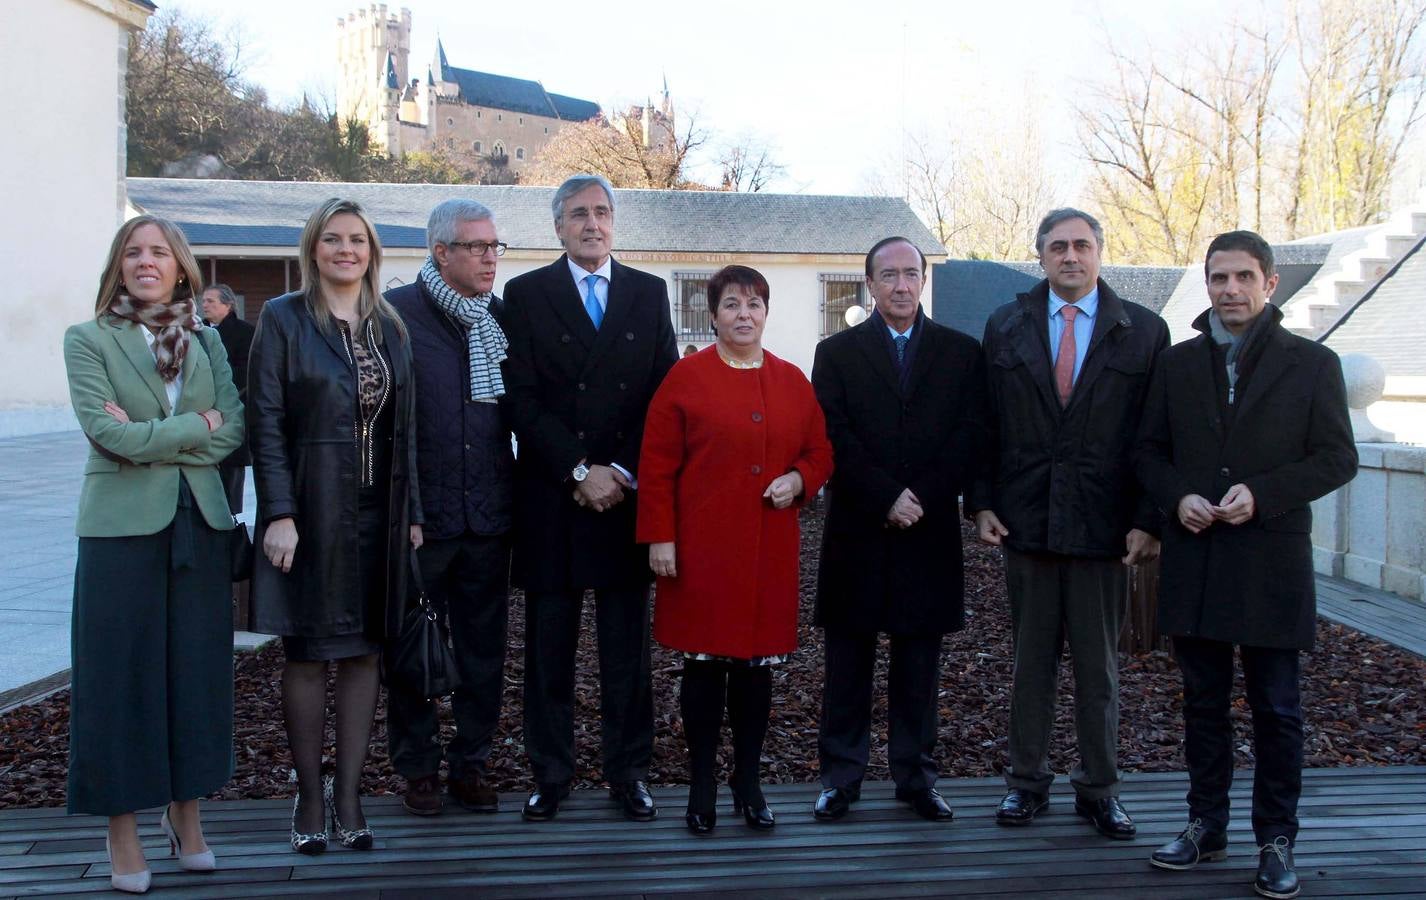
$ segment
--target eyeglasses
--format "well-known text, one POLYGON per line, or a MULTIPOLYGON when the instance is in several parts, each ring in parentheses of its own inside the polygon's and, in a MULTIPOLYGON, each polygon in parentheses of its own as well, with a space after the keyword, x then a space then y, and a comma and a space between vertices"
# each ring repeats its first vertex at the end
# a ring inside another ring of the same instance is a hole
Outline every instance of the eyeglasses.
POLYGON ((504 242, 495 242, 473 241, 469 242, 451 241, 446 246, 467 250, 472 256, 481 257, 493 250, 497 257, 504 256, 508 245, 504 242))

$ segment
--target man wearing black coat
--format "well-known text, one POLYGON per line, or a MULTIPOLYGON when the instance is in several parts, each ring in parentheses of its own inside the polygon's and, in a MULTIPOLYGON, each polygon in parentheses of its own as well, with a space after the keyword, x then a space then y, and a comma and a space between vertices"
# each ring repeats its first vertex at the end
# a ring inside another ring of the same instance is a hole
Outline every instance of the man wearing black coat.
POLYGON ((553 819, 575 773, 573 706, 575 653, 584 591, 593 588, 601 690, 603 774, 626 817, 642 822, 656 817, 656 804, 645 783, 652 752, 653 729, 647 552, 634 543, 637 473, 644 418, 653 394, 677 357, 665 281, 611 259, 615 201, 610 184, 600 176, 580 175, 557 188, 552 205, 555 229, 566 251, 555 263, 512 279, 506 287, 506 327, 511 345, 504 375, 517 442, 513 581, 525 590, 526 632, 524 694, 525 738, 537 786, 522 811, 528 821, 553 819))
MULTIPOLYGON (((449 766, 449 793, 464 809, 495 813, 499 796, 486 780, 487 765, 500 715, 506 642, 514 466, 510 429, 499 402, 505 391, 500 368, 508 343, 499 321, 504 307, 493 291, 498 257, 504 252, 490 208, 466 198, 443 201, 430 214, 427 231, 430 254, 415 283, 391 289, 384 295, 407 323, 416 382, 417 462, 424 540, 417 553, 427 597, 447 618, 461 684, 451 697, 456 733, 443 753, 449 766)), ((415 815, 435 815, 442 807, 439 768, 442 757, 437 704, 393 690, 389 694, 388 732, 392 765, 407 781, 403 807, 415 815)))
POLYGON ((990 400, 992 446, 985 469, 965 498, 983 541, 1004 547, 1014 643, 1014 668, 1010 715, 1008 789, 996 816, 1000 825, 1028 825, 1046 805, 1053 776, 1048 765, 1060 657, 1067 640, 1074 665, 1075 722, 1080 760, 1069 776, 1076 793, 1075 810, 1108 838, 1132 839, 1136 827, 1120 802, 1117 745, 1119 713, 1117 644, 1128 597, 1125 567, 1157 556, 1158 515, 1142 497, 1129 457, 1153 366, 1169 340, 1166 323, 1151 311, 1118 297, 1098 276, 1104 232, 1092 215, 1071 208, 1049 212, 1037 230, 1036 247, 1047 279, 991 314, 983 340, 990 400))
MULTIPOLYGON (((248 393, 247 376, 248 362, 255 326, 243 320, 235 308, 237 297, 227 284, 212 284, 202 293, 202 309, 205 320, 218 331, 232 368, 234 384, 245 407, 248 393)), ((242 512, 244 495, 245 471, 251 460, 248 443, 245 439, 218 467, 231 510, 235 515, 242 512)))
POLYGON ((877 308, 863 323, 823 341, 816 350, 811 382, 825 414, 837 468, 828 487, 828 508, 819 572, 815 623, 824 629, 825 677, 819 744, 822 791, 813 809, 818 820, 837 820, 858 797, 869 755, 873 674, 879 633, 890 635, 889 760, 897 797, 930 821, 948 821, 953 813, 935 788, 937 773, 933 756, 936 737, 939 658, 942 636, 963 626, 963 583, 959 494, 976 467, 984 435, 984 368, 975 339, 933 322, 919 307, 925 272, 925 256, 906 238, 892 237, 877 243, 866 256, 866 282, 877 308))
POLYGON ((1217 236, 1207 250, 1205 271, 1211 307, 1193 324, 1202 334, 1165 352, 1154 378, 1135 456, 1139 477, 1166 517, 1158 615, 1160 632, 1171 635, 1184 680, 1185 755, 1190 777, 1188 828, 1150 857, 1156 867, 1180 870, 1225 857, 1233 763, 1233 728, 1229 717, 1234 645, 1238 645, 1253 723, 1255 767, 1251 819, 1260 854, 1255 890, 1264 897, 1291 898, 1300 892, 1292 857, 1303 753, 1299 685, 1300 652, 1312 648, 1315 629, 1315 596, 1311 541, 1311 502, 1350 481, 1358 465, 1340 363, 1330 348, 1287 332, 1280 324, 1281 311, 1267 301, 1277 284, 1271 247, 1254 232, 1238 231, 1217 236))

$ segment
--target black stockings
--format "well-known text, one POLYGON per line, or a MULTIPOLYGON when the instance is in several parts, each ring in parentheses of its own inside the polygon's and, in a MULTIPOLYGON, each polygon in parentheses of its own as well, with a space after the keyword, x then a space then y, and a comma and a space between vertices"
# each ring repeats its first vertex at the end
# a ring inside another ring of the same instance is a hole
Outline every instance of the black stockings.
POLYGON ((688 808, 690 812, 711 813, 715 807, 717 784, 717 760, 725 700, 734 744, 734 768, 730 784, 744 803, 756 808, 763 805, 759 774, 761 753, 768 725, 771 696, 771 671, 769 666, 750 666, 714 661, 687 660, 684 667, 680 698, 681 713, 689 753, 690 785, 688 808))
MULTIPOLYGON (((371 731, 379 694, 379 674, 376 654, 337 660, 335 692, 336 731, 334 801, 343 826, 352 830, 366 826, 358 797, 362 771, 368 755, 371 731)), ((321 773, 322 755, 325 743, 327 662, 287 661, 283 673, 283 703, 285 724, 300 794, 297 829, 305 834, 324 830, 321 773)))

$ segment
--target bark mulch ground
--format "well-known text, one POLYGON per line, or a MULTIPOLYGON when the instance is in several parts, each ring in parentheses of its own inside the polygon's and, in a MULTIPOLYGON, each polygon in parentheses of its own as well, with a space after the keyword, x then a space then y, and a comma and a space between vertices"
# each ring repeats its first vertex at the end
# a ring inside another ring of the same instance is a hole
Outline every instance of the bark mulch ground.
MULTIPOLYGON (((1305 656, 1302 679, 1307 766, 1422 765, 1426 735, 1426 660, 1342 626, 1319 620, 1316 651, 1305 656)), ((1009 620, 999 551, 978 544, 966 534, 966 629, 945 639, 937 759, 943 776, 993 776, 1005 765, 1011 667, 1009 620)), ((790 663, 775 670, 772 720, 765 749, 764 777, 767 782, 814 782, 817 778, 816 740, 822 669, 820 633, 809 626, 822 519, 816 504, 803 514, 801 649, 790 663)), ((290 797, 289 764, 280 708, 281 647, 272 645, 236 659, 235 775, 218 796, 224 799, 290 797)), ((1121 655, 1121 765, 1128 771, 1182 770, 1181 680, 1176 666, 1166 652, 1121 655)), ((0 716, 0 808, 64 804, 68 725, 68 691, 0 716)), ((491 780, 500 791, 531 788, 523 746, 520 687, 523 679, 523 599, 517 591, 512 595, 503 714, 490 764, 491 780)), ((656 784, 684 783, 686 776, 682 735, 677 712, 678 656, 656 645, 653 658, 657 732, 650 780, 656 784)), ((576 686, 579 788, 600 783, 597 661, 593 643, 592 603, 587 602, 576 686)), ((1064 773, 1075 763, 1069 665, 1063 668, 1051 768, 1064 773)), ((384 711, 378 712, 364 790, 371 795, 402 790, 402 781, 388 765, 384 711)), ((870 779, 886 778, 885 653, 879 661, 870 779)), ((1238 765, 1251 766, 1250 716, 1239 687, 1233 704, 1238 765)), ((449 738, 449 708, 443 710, 443 729, 449 738)), ((725 746, 724 766, 729 766, 731 749, 725 746)))

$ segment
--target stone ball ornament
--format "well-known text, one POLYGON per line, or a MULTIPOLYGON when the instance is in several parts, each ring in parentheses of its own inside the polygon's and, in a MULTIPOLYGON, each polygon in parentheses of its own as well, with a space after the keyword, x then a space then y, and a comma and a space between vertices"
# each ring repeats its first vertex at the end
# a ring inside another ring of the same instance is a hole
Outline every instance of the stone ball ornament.
POLYGON ((1386 372, 1381 363, 1369 355, 1357 353, 1349 353, 1341 356, 1340 360, 1346 387, 1348 404, 1351 409, 1365 409, 1382 398, 1385 387, 1386 372))
POLYGON ((864 321, 868 318, 868 313, 865 307, 858 305, 848 306, 844 313, 844 320, 848 327, 854 327, 864 321))

